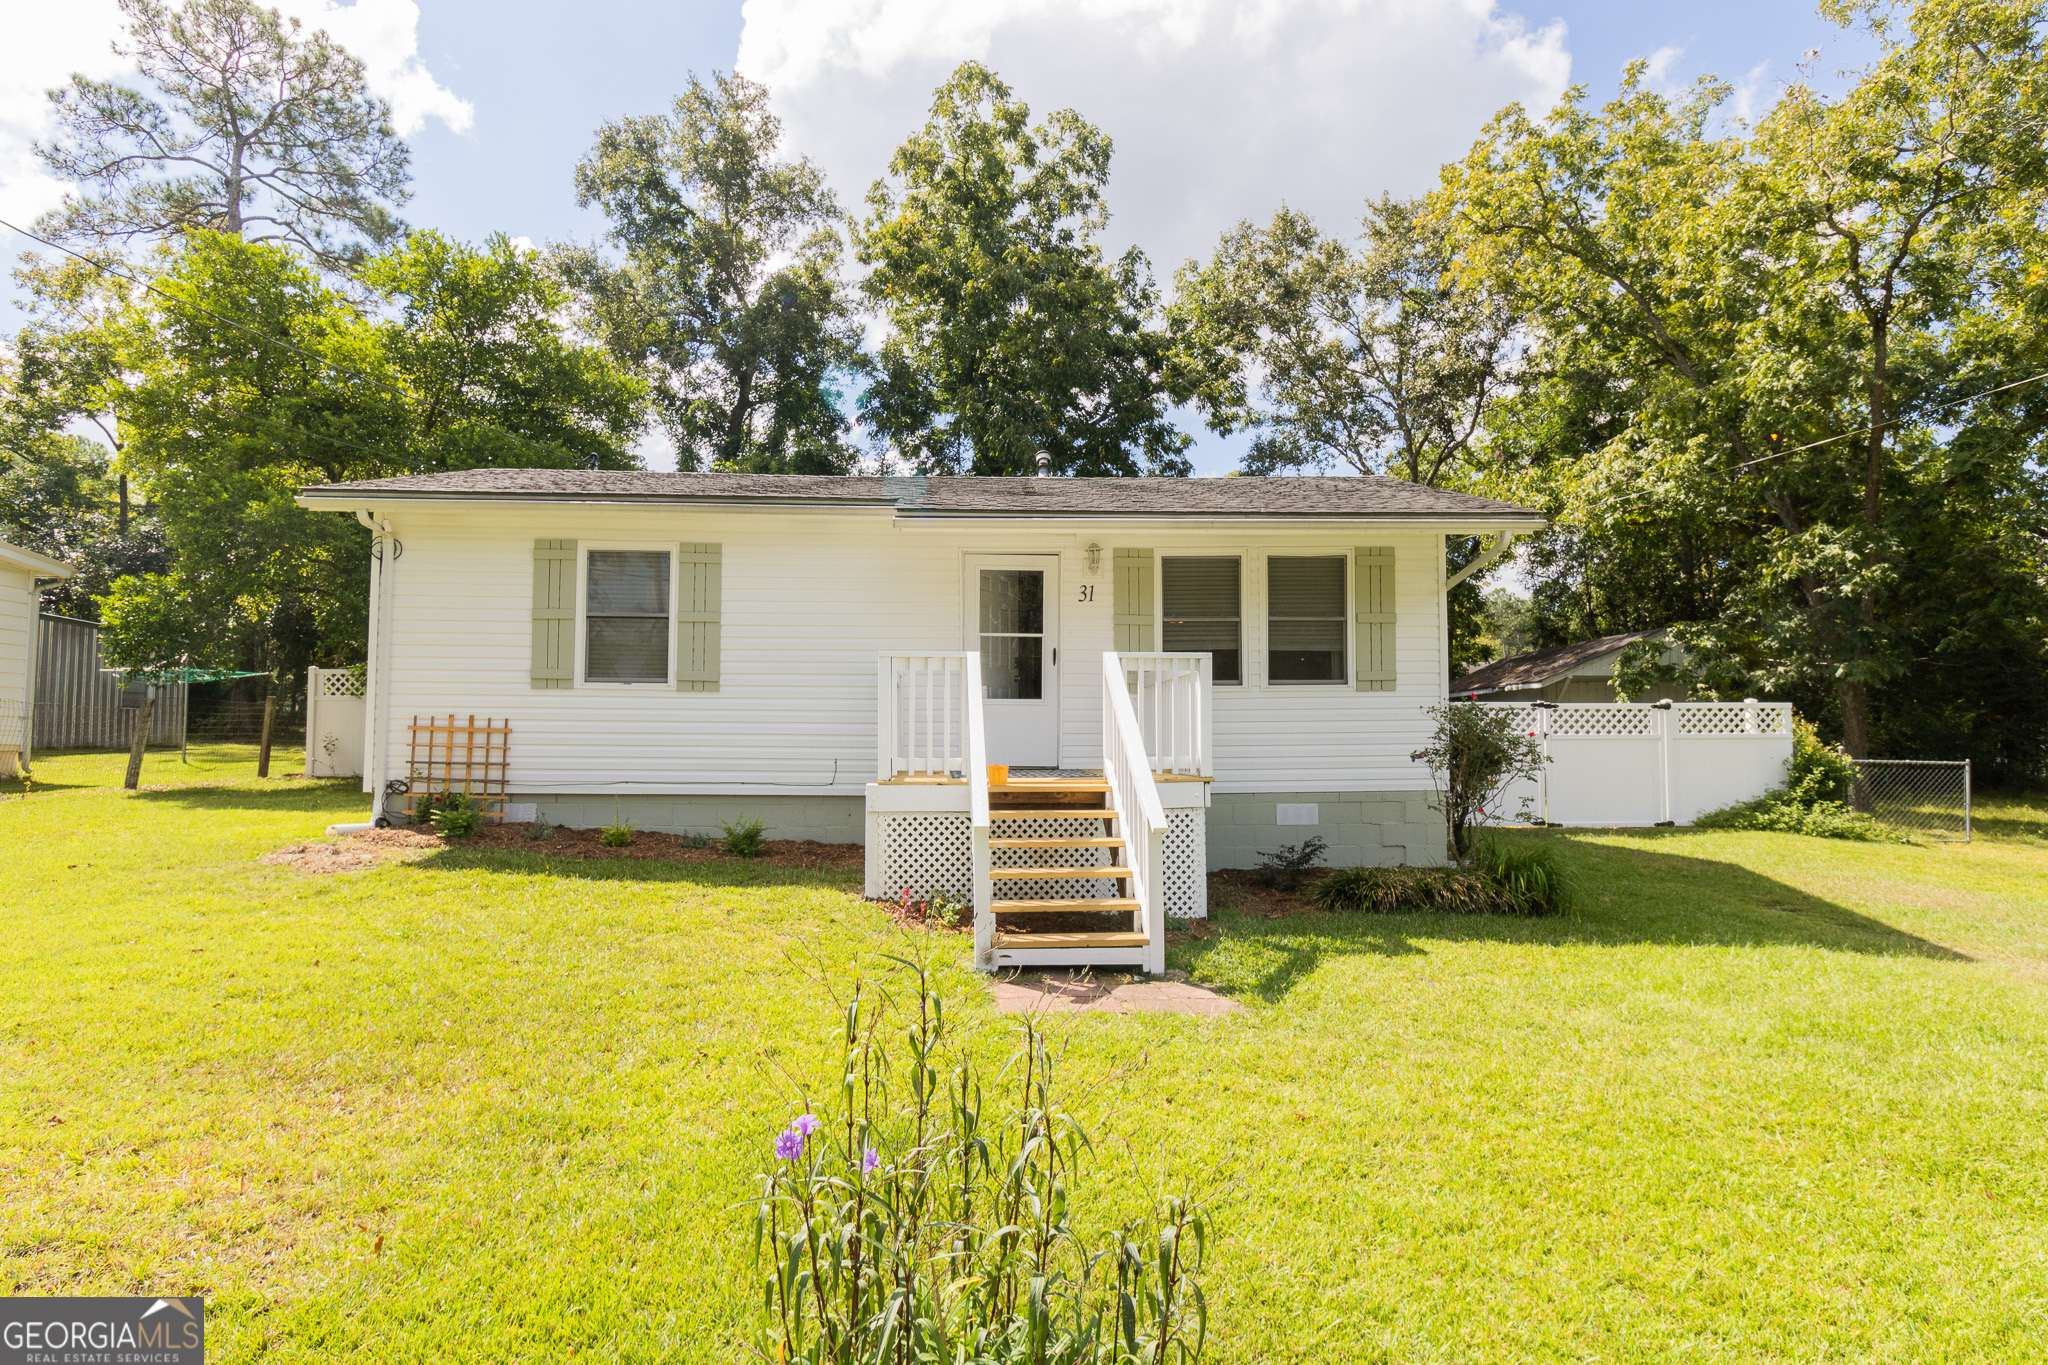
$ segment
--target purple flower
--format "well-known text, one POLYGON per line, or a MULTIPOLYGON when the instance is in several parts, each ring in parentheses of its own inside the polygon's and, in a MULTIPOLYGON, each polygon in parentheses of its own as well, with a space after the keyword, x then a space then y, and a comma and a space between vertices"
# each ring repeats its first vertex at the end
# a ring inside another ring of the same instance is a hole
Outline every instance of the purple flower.
POLYGON ((774 1154, 779 1160, 792 1161, 801 1156, 804 1140, 802 1135, 792 1130, 781 1133, 774 1144, 774 1154))
POLYGON ((882 1162, 878 1153, 874 1148, 867 1148, 864 1152, 861 1165, 862 1174, 870 1174, 876 1170, 882 1162))
POLYGON ((809 1113, 805 1113, 794 1120, 791 1126, 792 1131, 806 1138, 821 1127, 821 1121, 809 1113))

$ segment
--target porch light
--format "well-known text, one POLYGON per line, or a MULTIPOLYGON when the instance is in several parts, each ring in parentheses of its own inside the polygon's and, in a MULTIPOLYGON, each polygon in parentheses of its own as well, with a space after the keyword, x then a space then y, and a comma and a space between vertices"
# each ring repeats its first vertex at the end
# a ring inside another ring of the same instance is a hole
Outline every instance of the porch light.
POLYGON ((1099 570, 1102 548, 1098 543, 1090 543, 1085 549, 1087 560, 1087 569, 1090 575, 1096 574, 1099 570))

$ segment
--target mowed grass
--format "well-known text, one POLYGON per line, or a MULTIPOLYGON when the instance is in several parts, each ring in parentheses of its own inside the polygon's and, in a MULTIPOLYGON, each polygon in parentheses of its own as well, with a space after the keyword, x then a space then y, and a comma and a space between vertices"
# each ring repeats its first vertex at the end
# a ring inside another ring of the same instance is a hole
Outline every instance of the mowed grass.
MULTIPOLYGON (((1561 920, 1218 916, 1218 936, 1174 948, 1173 961, 1246 1002, 1236 1018, 1065 1016, 1054 1025, 1100 1160, 1081 1192, 1095 1227, 1142 1207, 1162 1186, 1202 1190, 1219 1204, 1209 1272, 1213 1361, 2038 1360, 2048 1342, 2048 811, 2013 801, 1993 837, 1966 848, 1850 845, 1788 836, 1675 831, 1521 834, 1556 840, 1583 887, 1580 912, 1561 920)), ((744 865, 548 864, 543 855, 450 854, 347 876, 313 877, 255 859, 366 809, 348 785, 279 779, 123 793, 88 784, 120 776, 79 756, 72 784, 0 807, 0 1251, 16 1293, 206 1291, 215 1358, 522 1361, 738 1359, 750 1316, 748 1194, 797 1079, 819 1077, 836 1011, 827 985, 908 949, 959 962, 958 937, 904 939, 847 877, 744 865)), ((1005 1027, 966 978, 956 978, 962 1023, 999 1049, 1005 1027)))

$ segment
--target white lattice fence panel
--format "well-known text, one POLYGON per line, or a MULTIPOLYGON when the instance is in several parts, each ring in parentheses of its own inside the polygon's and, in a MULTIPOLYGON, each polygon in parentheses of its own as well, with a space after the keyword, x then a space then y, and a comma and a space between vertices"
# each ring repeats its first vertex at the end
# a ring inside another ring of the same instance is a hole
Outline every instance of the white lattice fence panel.
POLYGON ((361 670, 349 669, 323 670, 319 674, 318 696, 328 698, 361 697, 365 695, 365 675, 361 670))
POLYGON ((1168 810, 1169 826, 1164 844, 1163 901, 1166 915, 1173 918, 1207 918, 1206 815, 1204 809, 1176 809, 1168 810))
POLYGON ((1590 705, 1564 705, 1551 712, 1547 731, 1553 738, 1636 738, 1652 736, 1657 733, 1657 719, 1649 706, 1594 704, 1590 705))
POLYGON ((966 814, 889 814, 881 817, 885 894, 894 897, 907 887, 916 900, 936 890, 961 899, 972 898, 973 862, 970 819, 966 814))
POLYGON ((1693 736, 1759 734, 1777 736, 1791 733, 1791 708, 1789 704, 1771 704, 1754 707, 1738 704, 1676 704, 1673 709, 1677 735, 1693 736))

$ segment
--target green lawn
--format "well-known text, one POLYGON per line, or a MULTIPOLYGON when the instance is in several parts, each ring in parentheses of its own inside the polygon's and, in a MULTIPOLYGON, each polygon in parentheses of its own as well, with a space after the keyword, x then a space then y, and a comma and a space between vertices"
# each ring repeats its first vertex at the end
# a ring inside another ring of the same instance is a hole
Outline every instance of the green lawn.
MULTIPOLYGON (((2048 809, 1987 802, 1972 847, 1875 846, 1753 834, 1548 833, 1579 873, 1586 904, 1569 920, 1219 916, 1218 936, 1174 950, 1174 961, 1248 1003, 1236 1018, 1068 1017, 1057 1025, 1102 1157, 1085 1197, 1098 1223, 1141 1206, 1162 1177, 1221 1200, 1210 1276, 1214 1362, 2043 1359, 2048 1342, 2048 809)), ((17 1293, 205 1291, 218 1360, 555 1361, 735 1358, 746 1319, 749 1179, 789 1107, 787 1071, 815 1077, 835 1014, 820 975, 843 976, 904 942, 849 876, 740 865, 568 864, 459 852, 343 877, 313 877, 255 859, 367 808, 350 784, 248 779, 249 752, 220 749, 182 777, 154 754, 141 793, 116 792, 122 756, 46 758, 34 796, 0 788, 0 1256, 17 1293)), ((1005 1028, 963 984, 975 1028, 1005 1028)), ((957 962, 963 943, 921 940, 957 962)))

